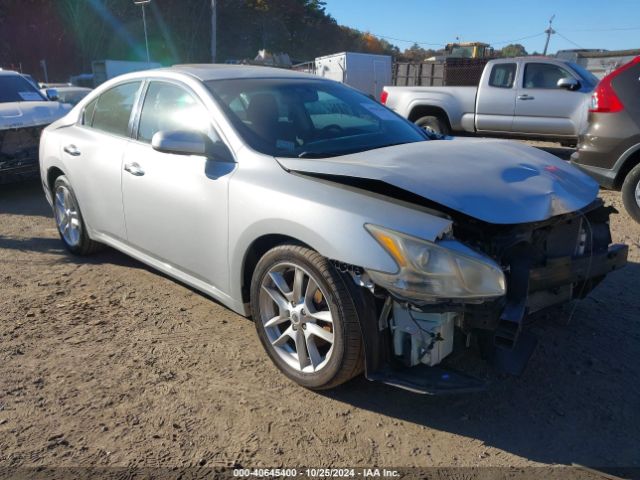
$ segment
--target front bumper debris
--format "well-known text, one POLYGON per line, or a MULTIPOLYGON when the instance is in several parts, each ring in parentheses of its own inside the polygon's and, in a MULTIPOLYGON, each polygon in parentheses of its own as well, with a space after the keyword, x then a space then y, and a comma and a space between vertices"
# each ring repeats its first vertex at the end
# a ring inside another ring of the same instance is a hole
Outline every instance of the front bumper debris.
POLYGON ((628 246, 624 244, 615 244, 610 246, 606 252, 589 255, 576 259, 568 257, 554 259, 549 261, 547 266, 530 269, 530 290, 535 291, 553 288, 568 284, 582 282, 594 278, 603 276, 613 271, 621 268, 627 263, 628 251, 628 246))
POLYGON ((488 384, 483 380, 458 372, 436 366, 418 365, 410 368, 394 369, 387 367, 366 376, 369 380, 382 382, 388 385, 398 387, 415 393, 431 395, 466 394, 486 390, 488 384))

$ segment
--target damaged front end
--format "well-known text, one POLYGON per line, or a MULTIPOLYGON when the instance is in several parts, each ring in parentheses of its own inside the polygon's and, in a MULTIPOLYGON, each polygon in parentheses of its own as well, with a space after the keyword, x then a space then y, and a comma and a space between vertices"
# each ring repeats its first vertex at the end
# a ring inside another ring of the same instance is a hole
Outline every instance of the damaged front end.
POLYGON ((19 127, 0 130, 0 184, 25 178, 29 178, 37 176, 39 172, 38 154, 39 142, 42 131, 47 125, 38 125, 40 126, 19 127))
POLYGON ((398 264, 398 271, 392 274, 339 266, 353 277, 352 288, 362 291, 358 295, 365 346, 367 378, 426 394, 460 393, 482 389, 485 383, 465 374, 441 368, 440 363, 454 351, 454 345, 477 345, 485 358, 501 371, 517 375, 521 374, 536 345, 535 336, 524 328, 526 316, 543 309, 585 297, 608 273, 625 265, 628 252, 627 245, 612 245, 608 216, 615 210, 598 199, 584 209, 538 222, 512 225, 492 224, 464 215, 455 216, 452 230, 436 242, 429 242, 371 225, 365 227, 398 264))

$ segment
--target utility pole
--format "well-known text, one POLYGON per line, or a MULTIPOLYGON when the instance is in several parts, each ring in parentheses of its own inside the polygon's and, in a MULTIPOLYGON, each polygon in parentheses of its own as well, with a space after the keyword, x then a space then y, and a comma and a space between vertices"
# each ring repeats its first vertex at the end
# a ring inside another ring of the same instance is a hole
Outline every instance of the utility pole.
POLYGON ((211 53, 212 63, 216 63, 217 49, 217 0, 211 0, 211 53))
POLYGON ((545 32, 547 35, 546 41, 543 53, 546 57, 551 35, 556 33, 554 29, 552 27, 552 23, 555 17, 555 13, 550 19, 549 21, 549 25, 545 32))
POLYGON ((143 23, 145 42, 146 49, 147 63, 150 63, 150 57, 148 40, 147 29, 146 16, 145 5, 149 4, 152 0, 134 0, 134 4, 141 6, 142 10, 143 23))

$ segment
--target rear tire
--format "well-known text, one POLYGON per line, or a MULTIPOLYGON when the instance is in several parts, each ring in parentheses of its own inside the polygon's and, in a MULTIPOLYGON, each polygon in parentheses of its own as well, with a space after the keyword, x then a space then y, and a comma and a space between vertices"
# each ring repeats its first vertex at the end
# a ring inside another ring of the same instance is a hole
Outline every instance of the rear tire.
POLYGON ((66 248, 72 253, 78 255, 89 255, 103 248, 101 244, 90 239, 88 235, 86 225, 83 219, 77 199, 69 181, 65 175, 61 175, 55 179, 53 189, 53 208, 57 229, 61 239, 66 248))
POLYGON ((626 209, 629 214, 636 222, 640 223, 640 164, 638 164, 627 174, 622 187, 622 199, 626 209))
POLYGON ((333 388, 361 373, 363 369, 363 345, 356 307, 342 277, 328 260, 313 250, 300 246, 288 244, 275 247, 260 259, 253 274, 251 286, 251 311, 258 335, 267 353, 275 365, 289 378, 300 385, 310 389, 321 390, 333 388))
POLYGON ((447 120, 439 116, 423 116, 415 121, 414 123, 421 128, 425 129, 429 129, 436 133, 440 135, 447 136, 451 134, 450 128, 449 128, 447 120))

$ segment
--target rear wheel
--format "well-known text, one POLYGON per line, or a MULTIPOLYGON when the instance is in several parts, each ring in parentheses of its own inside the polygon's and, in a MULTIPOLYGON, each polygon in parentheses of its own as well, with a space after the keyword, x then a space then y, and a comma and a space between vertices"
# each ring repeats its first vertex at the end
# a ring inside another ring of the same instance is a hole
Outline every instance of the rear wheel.
POLYGON ((451 134, 447 121, 443 118, 439 116, 425 116, 416 120, 415 124, 421 128, 434 132, 437 134, 446 136, 451 134))
POLYGON ((251 304, 253 317, 259 338, 272 361, 285 375, 300 385, 312 389, 329 389, 347 381, 362 371, 363 359, 361 335, 355 305, 341 276, 329 262, 315 251, 297 245, 281 245, 267 252, 259 262, 253 276, 251 288, 251 304))
POLYGON ((629 214, 636 222, 640 223, 640 164, 634 167, 627 175, 622 187, 622 198, 626 209, 629 214))
POLYGON ((66 176, 62 175, 55 179, 53 190, 53 207, 56 224, 59 234, 65 246, 70 252, 80 255, 88 255, 98 250, 102 245, 90 239, 83 219, 77 199, 66 176))

